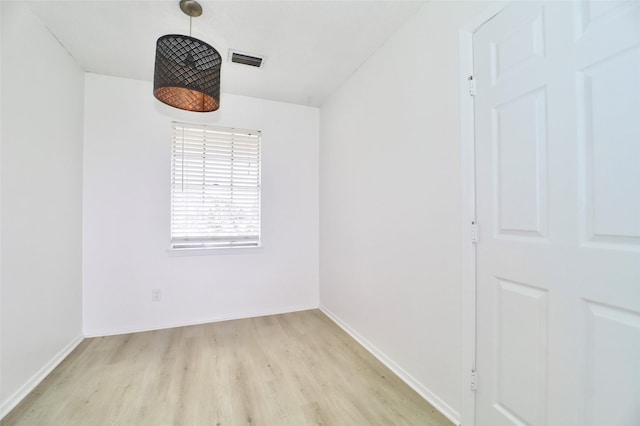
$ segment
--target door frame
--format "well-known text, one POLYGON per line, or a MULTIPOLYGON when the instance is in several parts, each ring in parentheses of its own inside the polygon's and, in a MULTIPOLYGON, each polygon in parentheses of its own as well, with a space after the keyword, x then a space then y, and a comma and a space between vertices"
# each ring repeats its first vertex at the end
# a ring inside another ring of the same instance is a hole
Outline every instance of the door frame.
POLYGON ((476 310, 476 244, 472 242, 472 223, 476 223, 476 199, 475 184, 476 180, 475 163, 475 142, 474 127, 475 121, 474 98, 470 93, 472 89, 468 77, 473 75, 473 34, 504 9, 510 0, 494 3, 459 29, 459 81, 461 177, 461 246, 462 250, 461 267, 461 326, 460 423, 464 426, 475 426, 475 392, 471 388, 472 380, 478 385, 478 376, 472 378, 472 371, 476 371, 476 329, 477 325, 476 310))

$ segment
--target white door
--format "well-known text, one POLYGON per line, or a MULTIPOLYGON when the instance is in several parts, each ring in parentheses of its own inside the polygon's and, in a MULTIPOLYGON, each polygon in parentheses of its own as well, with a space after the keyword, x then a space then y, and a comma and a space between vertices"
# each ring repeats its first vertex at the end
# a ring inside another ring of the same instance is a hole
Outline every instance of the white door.
POLYGON ((565 1, 544 3, 513 2, 474 33, 476 188, 478 233, 477 258, 477 360, 476 425, 640 425, 640 1, 565 1))

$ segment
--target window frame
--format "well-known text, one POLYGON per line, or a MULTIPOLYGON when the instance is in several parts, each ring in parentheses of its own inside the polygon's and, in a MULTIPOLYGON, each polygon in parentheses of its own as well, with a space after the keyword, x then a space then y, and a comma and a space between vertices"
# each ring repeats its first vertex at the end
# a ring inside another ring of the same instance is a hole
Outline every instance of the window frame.
POLYGON ((225 253, 238 250, 249 252, 262 246, 262 131, 177 121, 171 121, 170 161, 170 209, 169 248, 170 252, 197 253, 214 252, 225 253), (186 180, 184 173, 190 162, 195 163, 199 162, 194 135, 202 133, 202 173, 192 171, 190 178, 202 176, 203 185, 198 189, 199 184, 194 184, 186 191, 176 191, 176 185, 184 185, 186 180), (237 226, 233 221, 233 212, 247 208, 246 214, 255 218, 253 221, 246 216, 238 224, 250 229, 252 224, 257 227, 255 234, 231 233, 228 230, 237 226), (224 230, 224 235, 215 235, 215 231, 189 235, 187 234, 198 227, 193 223, 205 219, 213 221, 213 226, 224 230), (218 203, 212 193, 222 193, 221 197, 232 200, 222 208, 214 210, 211 216, 201 211, 218 203), (210 166, 214 153, 217 161, 221 162, 228 170, 228 174, 217 178, 211 178, 211 172, 222 175, 216 166, 214 171, 210 166), (196 202, 196 213, 190 215, 186 212, 191 201, 199 192, 202 199, 196 202), (241 160, 236 160, 238 147, 251 151, 241 160), (247 203, 235 202, 241 193, 251 199, 247 203), (185 148, 185 131, 189 133, 191 148, 185 148), (186 161, 184 154, 190 150, 191 159, 186 161), (178 193, 183 193, 181 202, 175 201, 178 193), (234 180, 242 178, 248 181, 234 184, 234 180), (226 215, 231 215, 228 221, 220 220, 226 215), (179 216, 183 221, 183 225, 177 226, 179 216), (181 215, 175 213, 181 206, 183 211, 181 215), (226 138, 227 142, 221 141, 226 138))

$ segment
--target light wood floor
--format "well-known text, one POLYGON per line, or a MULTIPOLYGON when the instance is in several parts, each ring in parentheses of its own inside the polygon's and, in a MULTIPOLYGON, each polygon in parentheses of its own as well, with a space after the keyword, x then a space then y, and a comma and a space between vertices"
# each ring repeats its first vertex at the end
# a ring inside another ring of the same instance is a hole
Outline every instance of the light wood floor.
POLYGON ((86 339, 18 406, 1 421, 1 425, 153 425, 296 425, 408 425, 451 426, 450 422, 318 310, 301 312, 116 336, 86 339))

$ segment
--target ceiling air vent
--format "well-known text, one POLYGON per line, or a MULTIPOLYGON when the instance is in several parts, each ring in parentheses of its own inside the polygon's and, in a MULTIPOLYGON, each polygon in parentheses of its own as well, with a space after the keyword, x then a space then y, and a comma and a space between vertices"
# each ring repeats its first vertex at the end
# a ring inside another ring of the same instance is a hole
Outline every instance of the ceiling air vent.
POLYGON ((232 62, 251 66, 259 68, 262 67, 264 61, 264 57, 253 55, 232 50, 229 50, 229 60, 232 62))

